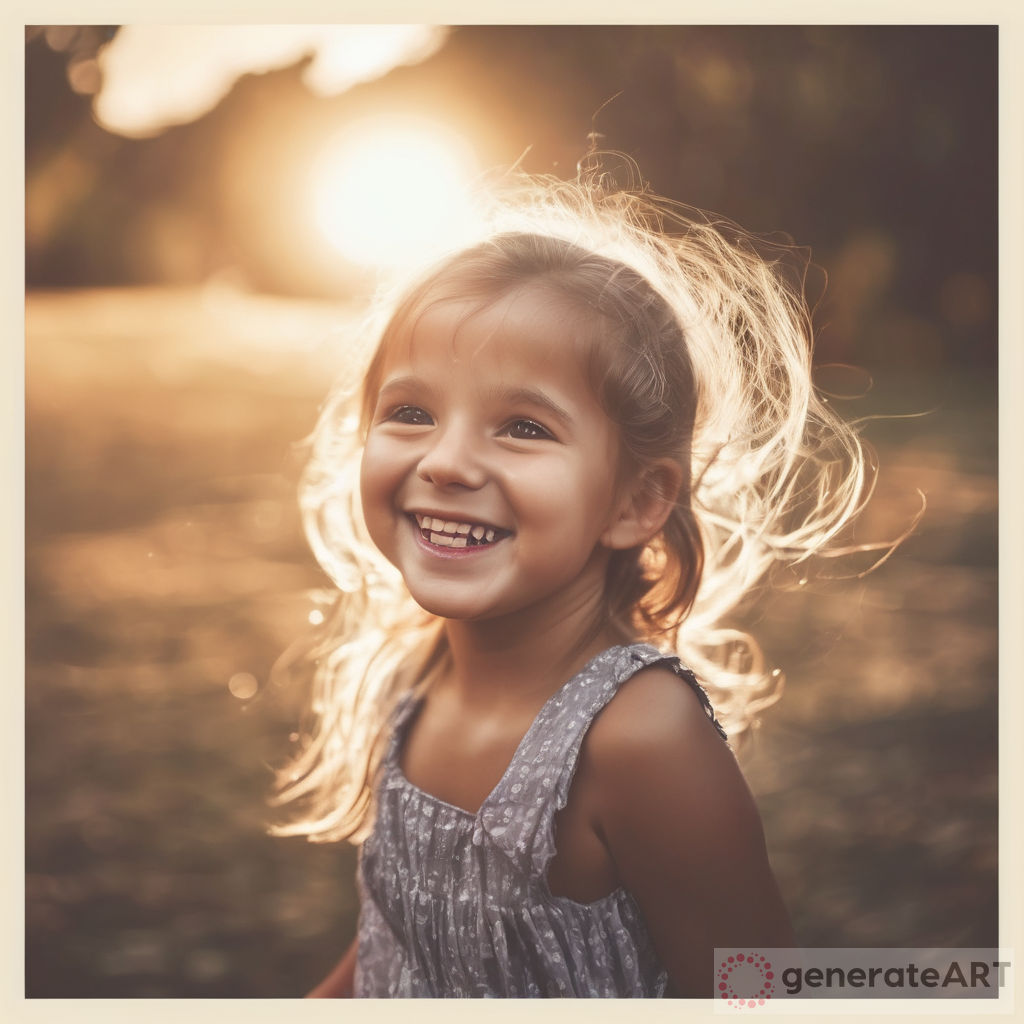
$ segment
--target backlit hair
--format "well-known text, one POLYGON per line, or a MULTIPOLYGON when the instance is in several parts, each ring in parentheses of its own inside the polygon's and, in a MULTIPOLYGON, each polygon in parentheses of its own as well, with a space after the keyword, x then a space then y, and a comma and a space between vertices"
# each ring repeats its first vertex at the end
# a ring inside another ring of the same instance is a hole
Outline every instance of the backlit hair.
POLYGON ((388 714, 396 698, 410 686, 424 686, 448 665, 441 621, 413 603, 398 571, 375 549, 364 524, 357 488, 365 430, 389 344, 434 302, 457 296, 489 304, 519 287, 539 283, 568 301, 594 329, 581 357, 595 395, 618 428, 625 457, 621 472, 635 475, 658 459, 673 458, 683 470, 683 487, 665 528, 645 548, 614 553, 608 568, 603 622, 679 655, 705 685, 729 735, 742 734, 758 711, 777 699, 781 677, 767 670, 758 644, 733 622, 772 570, 836 551, 838 536, 859 511, 866 488, 863 452, 856 434, 816 394, 811 383, 812 330, 801 276, 791 274, 794 251, 757 241, 738 228, 638 190, 616 188, 595 171, 570 182, 515 174, 482 199, 478 236, 413 277, 383 290, 352 352, 359 370, 330 395, 314 433, 299 496, 304 524, 313 552, 338 589, 338 599, 312 651, 314 699, 300 754, 279 776, 276 804, 295 803, 299 817, 273 831, 323 840, 364 837, 370 824, 371 781, 380 757, 388 714))

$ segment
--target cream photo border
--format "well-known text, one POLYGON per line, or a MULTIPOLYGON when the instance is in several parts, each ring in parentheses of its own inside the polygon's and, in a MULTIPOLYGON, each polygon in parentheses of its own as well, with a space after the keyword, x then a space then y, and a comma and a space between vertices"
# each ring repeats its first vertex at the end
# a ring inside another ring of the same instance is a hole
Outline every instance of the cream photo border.
MULTIPOLYGON (((417 1021, 516 1020, 523 1011, 522 1004, 496 1001, 483 1008, 477 1002, 420 1001, 416 1004, 282 1000, 24 999, 24 347, 24 33, 24 24, 396 22, 458 24, 998 24, 1000 64, 1000 313, 1000 688, 1000 945, 1024 953, 1024 873, 1011 869, 1024 863, 1021 790, 1024 783, 1024 746, 1021 742, 1024 639, 1024 540, 1011 526, 1024 520, 1024 485, 1013 469, 1021 460, 1009 445, 1024 434, 1024 404, 1016 391, 1024 382, 1024 6, 1019 0, 817 0, 632 0, 488 0, 162 0, 7 0, 0 12, 0 74, 4 76, 2 114, 4 136, 2 226, 3 341, 0 345, 0 632, 5 684, 0 690, 5 820, 0 857, 3 873, 0 936, 0 1018, 9 1022, 48 1021, 115 1022, 158 1021, 405 1021, 411 1014, 417 1021)), ((558 1005, 543 1001, 527 1011, 538 1020, 668 1020, 713 1014, 713 1000, 665 1000, 625 1006, 604 1001, 558 1005)), ((841 1013, 882 1019, 890 1013, 922 1012, 941 1017, 1008 1012, 1008 1006, 964 1011, 947 1005, 880 1005, 877 1001, 831 1000, 794 1007, 795 1018, 841 1013)))

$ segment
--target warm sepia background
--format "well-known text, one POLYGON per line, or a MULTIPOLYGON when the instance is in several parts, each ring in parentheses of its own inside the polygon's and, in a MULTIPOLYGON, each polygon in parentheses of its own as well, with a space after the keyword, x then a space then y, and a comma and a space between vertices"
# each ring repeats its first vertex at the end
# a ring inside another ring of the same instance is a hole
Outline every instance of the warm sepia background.
POLYGON ((923 523, 889 561, 864 579, 817 581, 768 593, 749 618, 788 685, 743 758, 802 946, 996 946, 996 778, 996 28, 982 27, 794 28, 487 27, 355 37, 200 37, 158 28, 120 51, 116 26, 58 27, 26 32, 27 430, 27 991, 30 996, 299 996, 330 967, 354 933, 353 849, 266 837, 269 768, 286 754, 303 698, 301 685, 272 686, 270 665, 321 613, 327 587, 300 534, 294 498, 303 438, 334 375, 345 366, 346 329, 362 312, 378 265, 394 264, 417 240, 458 223, 458 177, 509 164, 570 177, 595 122, 602 146, 633 154, 655 191, 811 247, 829 285, 816 314, 821 388, 844 399, 833 399, 849 417, 884 415, 864 427, 881 460, 880 486, 860 536, 897 536, 928 496, 923 523))

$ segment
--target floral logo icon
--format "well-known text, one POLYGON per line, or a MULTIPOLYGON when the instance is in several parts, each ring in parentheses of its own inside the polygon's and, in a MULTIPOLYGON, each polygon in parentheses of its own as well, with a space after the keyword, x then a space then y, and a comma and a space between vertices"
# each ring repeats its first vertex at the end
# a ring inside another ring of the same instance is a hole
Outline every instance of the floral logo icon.
POLYGON ((718 992, 721 999, 726 1000, 728 1005, 753 1009, 772 997, 775 990, 774 983, 774 974, 771 963, 762 955, 755 953, 737 953, 722 960, 716 969, 716 980, 718 992))

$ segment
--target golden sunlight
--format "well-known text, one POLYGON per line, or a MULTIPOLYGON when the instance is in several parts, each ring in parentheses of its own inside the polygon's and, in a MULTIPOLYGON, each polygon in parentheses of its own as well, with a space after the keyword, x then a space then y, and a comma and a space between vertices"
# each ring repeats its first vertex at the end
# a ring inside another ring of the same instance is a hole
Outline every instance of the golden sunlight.
POLYGON ((333 248, 353 263, 383 267, 398 267, 415 261, 428 250, 458 242, 471 228, 470 182, 477 171, 476 157, 465 141, 441 125, 415 119, 372 119, 353 124, 327 146, 313 168, 313 216, 333 248))

